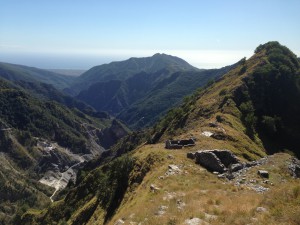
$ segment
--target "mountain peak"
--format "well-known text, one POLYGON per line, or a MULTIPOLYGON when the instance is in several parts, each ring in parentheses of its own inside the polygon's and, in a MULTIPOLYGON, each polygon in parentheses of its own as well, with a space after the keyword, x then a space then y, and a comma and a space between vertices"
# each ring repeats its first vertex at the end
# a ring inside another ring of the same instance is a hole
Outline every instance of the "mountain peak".
MULTIPOLYGON (((164 53, 157 53, 152 56, 153 57, 161 57, 165 56, 170 57, 175 57, 175 56, 168 55, 164 53)), ((177 58, 178 57, 176 57, 176 58, 177 58)))
POLYGON ((151 73, 155 73, 162 70, 167 69, 171 73, 183 71, 197 71, 199 70, 188 63, 184 60, 180 58, 165 54, 157 53, 152 56, 148 57, 140 57, 142 58, 133 57, 123 61, 112 62, 108 64, 99 65, 94 67, 87 71, 79 77, 78 83, 80 84, 75 84, 74 87, 78 91, 80 91, 86 87, 97 82, 101 82, 111 80, 121 80, 123 81, 137 74, 142 72, 151 73), (80 85, 83 83, 85 85, 80 85))

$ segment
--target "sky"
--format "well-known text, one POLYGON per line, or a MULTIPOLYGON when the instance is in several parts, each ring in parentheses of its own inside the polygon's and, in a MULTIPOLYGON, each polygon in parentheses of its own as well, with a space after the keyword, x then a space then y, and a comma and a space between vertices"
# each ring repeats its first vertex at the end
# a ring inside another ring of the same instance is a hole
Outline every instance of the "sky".
POLYGON ((300 0, 169 0, 50 0, 0 0, 0 61, 13 63, 49 69, 88 69, 93 66, 134 57, 143 57, 150 56, 156 53, 163 53, 180 57, 198 68, 217 68, 234 63, 244 57, 250 57, 258 45, 271 41, 278 41, 293 51, 296 55, 300 56, 300 31, 299 27, 300 15, 300 0))

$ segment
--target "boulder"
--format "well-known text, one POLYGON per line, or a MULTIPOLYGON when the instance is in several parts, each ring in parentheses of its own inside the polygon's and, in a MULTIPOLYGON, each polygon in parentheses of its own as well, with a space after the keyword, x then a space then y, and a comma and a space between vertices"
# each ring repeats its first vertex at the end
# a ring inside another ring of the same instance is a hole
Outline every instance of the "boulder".
POLYGON ((196 152, 195 156, 196 160, 196 163, 201 165, 207 169, 211 171, 215 171, 221 173, 225 172, 226 170, 226 168, 219 158, 214 154, 215 153, 209 150, 208 150, 206 151, 200 151, 196 152))
POLYGON ((244 168, 245 165, 239 162, 237 158, 231 151, 227 150, 220 150, 216 149, 214 150, 208 150, 198 151, 194 153, 187 153, 187 157, 192 159, 195 158, 196 163, 201 165, 211 172, 214 172, 223 173, 229 169, 229 172, 235 172, 244 168))
POLYGON ((269 172, 265 170, 258 170, 257 174, 258 172, 258 176, 259 175, 263 178, 269 178, 269 172))

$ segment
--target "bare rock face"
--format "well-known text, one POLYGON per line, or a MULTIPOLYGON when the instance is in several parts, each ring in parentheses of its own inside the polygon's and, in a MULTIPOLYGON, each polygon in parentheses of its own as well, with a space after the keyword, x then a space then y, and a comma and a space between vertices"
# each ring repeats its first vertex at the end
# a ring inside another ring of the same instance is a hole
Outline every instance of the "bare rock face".
POLYGON ((216 172, 223 173, 232 165, 234 165, 239 164, 239 160, 237 158, 231 151, 227 150, 206 150, 202 151, 197 151, 195 154, 196 163, 201 165, 210 171, 214 171, 216 172))

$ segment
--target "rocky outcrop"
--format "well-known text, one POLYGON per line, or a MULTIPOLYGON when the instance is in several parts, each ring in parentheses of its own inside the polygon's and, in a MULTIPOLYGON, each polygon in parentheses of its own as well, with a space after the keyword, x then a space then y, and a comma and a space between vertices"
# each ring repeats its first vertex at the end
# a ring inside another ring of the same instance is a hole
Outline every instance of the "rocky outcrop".
POLYGON ((218 157, 211 151, 200 151, 196 153, 196 163, 201 165, 210 171, 215 171, 221 173, 225 172, 226 169, 224 165, 218 157))
POLYGON ((231 151, 227 150, 205 150, 201 151, 197 151, 196 153, 188 153, 187 157, 192 159, 195 158, 196 163, 201 165, 210 171, 215 171, 221 173, 225 173, 223 172, 227 171, 230 166, 235 165, 234 168, 237 169, 242 166, 240 164, 239 166, 239 161, 237 158, 231 151))
POLYGON ((300 160, 299 160, 296 158, 292 158, 290 165, 289 163, 289 168, 291 175, 295 178, 300 178, 300 160))

